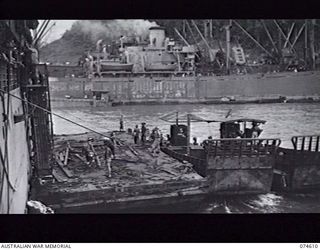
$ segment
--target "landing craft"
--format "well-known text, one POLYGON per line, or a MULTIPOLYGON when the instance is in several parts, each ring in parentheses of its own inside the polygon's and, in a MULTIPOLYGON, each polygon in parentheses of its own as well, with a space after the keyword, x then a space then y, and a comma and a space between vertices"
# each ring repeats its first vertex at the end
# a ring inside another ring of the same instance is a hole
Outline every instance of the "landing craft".
MULTIPOLYGON (((162 148, 163 152, 179 160, 191 163, 196 171, 202 176, 207 177, 210 182, 210 191, 214 193, 229 193, 233 194, 238 193, 264 193, 272 191, 284 191, 289 192, 311 190, 319 188, 320 184, 320 135, 302 136, 293 136, 291 140, 294 149, 280 147, 281 140, 277 138, 261 138, 259 137, 263 130, 259 128, 255 136, 254 125, 266 124, 266 121, 258 119, 244 118, 220 121, 203 119, 194 115, 187 115, 184 119, 180 117, 180 121, 199 122, 220 122, 220 139, 208 139, 204 141, 201 146, 190 145, 190 125, 188 126, 181 124, 172 125, 171 128, 180 127, 185 129, 185 134, 182 139, 175 129, 171 129, 171 140, 169 145, 162 148), (252 123, 252 128, 248 128, 248 123, 252 123)), ((174 122, 167 115, 164 120, 170 122, 174 122)))
MULTIPOLYGON (((262 132, 261 128, 254 139, 254 126, 266 123, 264 120, 245 118, 221 121, 211 120, 207 120, 194 115, 189 114, 185 117, 188 124, 187 133, 184 146, 177 146, 175 142, 178 134, 173 133, 169 136, 172 140, 169 146, 162 148, 163 152, 179 160, 186 161, 193 164, 195 170, 202 176, 206 177, 208 184, 210 193, 219 194, 239 194, 266 193, 271 191, 273 176, 273 172, 277 150, 281 142, 278 138, 258 138, 262 132), (199 146, 190 145, 190 121, 199 122, 220 122, 220 139, 207 139, 199 146), (253 123, 252 128, 248 128, 247 123, 253 123)), ((186 121, 182 118, 179 118, 179 122, 186 121)), ((177 124, 171 126, 185 126, 177 124)))

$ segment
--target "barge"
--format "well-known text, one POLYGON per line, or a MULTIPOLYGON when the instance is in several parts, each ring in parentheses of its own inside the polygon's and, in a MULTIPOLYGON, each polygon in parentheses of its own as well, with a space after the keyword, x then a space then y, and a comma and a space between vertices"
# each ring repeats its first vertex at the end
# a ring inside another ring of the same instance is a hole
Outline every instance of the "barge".
MULTIPOLYGON (((293 192, 319 188, 320 173, 319 168, 319 136, 305 137, 293 137, 294 149, 287 149, 280 147, 282 141, 277 138, 259 138, 262 130, 254 127, 267 121, 245 118, 219 121, 206 120, 188 113, 189 121, 206 122, 220 122, 220 139, 209 138, 198 145, 190 145, 190 126, 179 123, 171 126, 170 140, 162 140, 161 151, 153 151, 152 140, 135 145, 131 131, 106 133, 114 142, 115 148, 115 157, 112 161, 112 178, 108 177, 103 155, 105 151, 105 147, 102 136, 91 133, 55 136, 54 161, 52 168, 53 180, 36 184, 33 188, 33 197, 50 207, 57 213, 122 213, 143 212, 153 213, 166 212, 168 207, 176 206, 175 213, 183 212, 184 204, 198 204, 211 197, 223 195, 240 195, 263 194, 273 192, 293 192), (88 138, 93 138, 92 148, 95 156, 94 165, 89 166, 82 149, 88 144, 88 138), (249 122, 254 126, 249 128, 249 122)), ((170 115, 162 119, 170 121, 170 115)), ((179 117, 180 122, 184 119, 179 117)))
POLYGON ((189 202, 199 202, 207 192, 207 185, 204 179, 194 171, 191 165, 186 162, 182 163, 162 152, 152 155, 150 142, 140 146, 133 143, 132 135, 122 132, 115 132, 116 143, 115 152, 115 157, 112 161, 112 178, 107 177, 107 170, 103 158, 104 152, 102 138, 93 134, 64 135, 55 137, 55 146, 54 153, 58 156, 52 167, 54 180, 39 184, 33 188, 33 197, 50 207, 57 213, 110 213, 133 212, 143 208, 145 213, 152 208, 154 212, 159 212, 165 206, 172 204, 176 206, 189 202), (100 162, 100 166, 89 167, 80 151, 87 143, 89 137, 94 139, 93 145, 100 162), (68 152, 66 157, 67 148, 68 152))

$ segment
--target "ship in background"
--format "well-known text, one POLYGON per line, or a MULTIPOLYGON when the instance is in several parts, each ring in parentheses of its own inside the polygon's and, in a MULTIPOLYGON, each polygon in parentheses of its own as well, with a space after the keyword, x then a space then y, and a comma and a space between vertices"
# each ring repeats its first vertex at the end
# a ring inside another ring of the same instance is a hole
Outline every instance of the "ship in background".
MULTIPOLYGON (((182 41, 175 41, 167 37, 164 27, 150 27, 148 40, 144 40, 140 37, 122 37, 111 45, 103 44, 102 40, 98 40, 95 52, 89 52, 79 60, 79 66, 48 65, 50 76, 50 89, 54 103, 61 102, 64 107, 66 98, 77 99, 103 100, 99 103, 123 104, 152 103, 254 103, 293 101, 319 101, 320 87, 318 83, 320 79, 320 74, 316 70, 315 57, 313 66, 308 70, 306 63, 294 53, 294 44, 301 36, 303 29, 299 30, 294 42, 286 41, 288 45, 281 50, 281 57, 274 55, 275 51, 269 52, 261 44, 248 34, 265 52, 258 61, 249 60, 248 56, 239 42, 231 40, 230 30, 231 24, 243 29, 238 22, 234 20, 228 25, 222 28, 226 30, 226 43, 216 40, 209 42, 202 34, 196 24, 191 21, 202 39, 200 43, 191 44, 175 29, 182 41)), ((90 104, 96 104, 95 100, 90 104)))
POLYGON ((2 20, 0 23, 1 43, 0 60, 0 111, 1 115, 0 124, 0 172, 0 214, 14 214, 26 212, 32 184, 35 179, 39 180, 51 178, 51 171, 49 170, 50 152, 52 144, 52 128, 51 117, 48 113, 29 105, 29 102, 46 109, 50 110, 50 102, 48 90, 48 73, 45 65, 38 64, 38 55, 35 45, 32 33, 36 30, 39 24, 37 20, 2 20))
POLYGON ((196 51, 195 47, 190 45, 182 46, 165 36, 165 29, 162 27, 151 27, 149 30, 149 42, 141 41, 141 37, 120 37, 120 47, 117 55, 113 55, 107 51, 107 45, 102 45, 101 39, 97 43, 97 53, 93 54, 89 53, 89 60, 87 63, 86 72, 89 76, 100 77, 107 76, 116 72, 119 74, 129 72, 135 75, 154 74, 159 74, 163 75, 175 73, 175 74, 194 73, 195 69, 195 59, 196 51))

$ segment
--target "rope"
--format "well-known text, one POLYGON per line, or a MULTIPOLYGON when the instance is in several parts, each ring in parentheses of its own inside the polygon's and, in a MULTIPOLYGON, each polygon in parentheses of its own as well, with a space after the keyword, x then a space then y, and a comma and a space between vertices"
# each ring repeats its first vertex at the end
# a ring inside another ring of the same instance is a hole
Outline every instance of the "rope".
MULTIPOLYGON (((36 108, 38 108, 48 113, 58 117, 71 123, 83 128, 100 135, 105 137, 109 137, 105 135, 90 128, 78 123, 71 120, 55 113, 46 109, 31 102, 23 99, 19 97, 12 94, 8 93, 11 96, 20 100, 27 103, 36 108)), ((0 92, 5 93, 7 94, 4 90, 0 89, 0 92)))

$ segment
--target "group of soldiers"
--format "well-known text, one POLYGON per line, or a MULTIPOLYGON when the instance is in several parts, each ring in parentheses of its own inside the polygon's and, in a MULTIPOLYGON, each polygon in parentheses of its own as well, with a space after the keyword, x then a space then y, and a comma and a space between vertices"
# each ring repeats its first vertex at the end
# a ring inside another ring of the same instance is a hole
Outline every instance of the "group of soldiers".
MULTIPOLYGON (((145 122, 141 123, 141 129, 137 124, 133 131, 133 135, 134 143, 137 144, 141 143, 143 146, 147 141, 148 136, 148 141, 152 141, 151 148, 151 152, 158 154, 160 151, 160 147, 163 142, 163 137, 161 132, 159 128, 155 127, 152 131, 150 135, 145 122)), ((103 152, 104 150, 103 156, 104 164, 108 171, 107 175, 110 179, 112 175, 111 163, 115 156, 115 140, 114 133, 111 133, 110 137, 105 137, 101 140, 103 140, 103 152)), ((94 139, 88 137, 87 144, 83 149, 83 153, 85 156, 86 164, 90 167, 96 166, 100 168, 102 164, 95 149, 93 145, 94 139)), ((124 131, 124 125, 123 116, 121 116, 120 121, 120 131, 124 131)))
MULTIPOLYGON (((160 151, 160 147, 163 140, 163 137, 161 132, 159 128, 157 127, 155 127, 152 131, 149 137, 150 140, 151 138, 152 143, 151 148, 152 146, 152 153, 157 153, 160 151)), ((142 144, 146 144, 145 143, 147 140, 147 134, 148 130, 146 127, 146 123, 142 123, 141 125, 141 129, 140 130, 138 125, 136 125, 133 131, 133 136, 135 145, 136 144, 138 144, 140 139, 142 144)))

